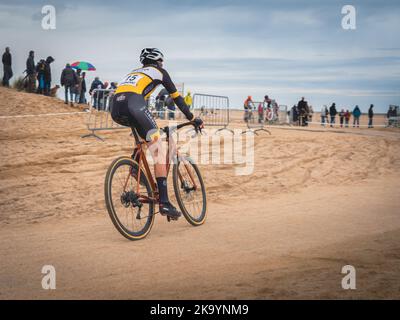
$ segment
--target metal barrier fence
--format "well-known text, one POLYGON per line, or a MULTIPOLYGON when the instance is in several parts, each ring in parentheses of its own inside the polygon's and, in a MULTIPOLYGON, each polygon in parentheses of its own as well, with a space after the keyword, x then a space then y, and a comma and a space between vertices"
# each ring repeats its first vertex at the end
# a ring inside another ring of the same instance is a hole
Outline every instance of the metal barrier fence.
POLYGON ((94 137, 102 141, 105 140, 98 135, 95 132, 107 130, 126 129, 126 127, 118 124, 113 121, 111 117, 111 111, 112 105, 111 101, 114 94, 114 90, 110 89, 93 89, 87 117, 87 128, 91 133, 81 136, 82 138, 89 137, 94 137))
POLYGON ((278 118, 278 124, 281 125, 290 125, 290 120, 288 112, 288 107, 285 105, 279 105, 278 118))
POLYGON ((248 132, 252 132, 258 136, 258 131, 263 131, 267 132, 271 135, 271 132, 264 128, 265 122, 269 115, 267 112, 266 103, 264 102, 252 102, 249 104, 251 107, 251 109, 245 109, 244 117, 244 121, 245 121, 247 126, 247 130, 243 131, 242 134, 248 132))
POLYGON ((193 104, 194 112, 195 116, 200 116, 207 126, 214 126, 223 127, 215 131, 227 130, 233 133, 233 130, 227 128, 229 124, 230 120, 230 115, 229 98, 225 96, 220 96, 204 94, 197 94, 197 93, 193 95, 193 104))
POLYGON ((392 116, 394 117, 389 117, 387 120, 386 128, 387 127, 400 127, 400 116, 392 116))

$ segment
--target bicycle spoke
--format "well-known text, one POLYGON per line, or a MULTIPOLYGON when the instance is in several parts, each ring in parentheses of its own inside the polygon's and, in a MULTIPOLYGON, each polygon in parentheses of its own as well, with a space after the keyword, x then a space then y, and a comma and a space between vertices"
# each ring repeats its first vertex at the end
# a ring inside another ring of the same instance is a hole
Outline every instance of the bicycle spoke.
POLYGON ((204 210, 203 209, 204 204, 203 200, 202 191, 202 187, 198 176, 190 162, 184 160, 179 163, 178 168, 178 177, 179 185, 178 192, 180 193, 180 197, 187 212, 192 218, 196 220, 201 218, 204 210), (197 189, 192 189, 195 185, 197 189))
POLYGON ((142 207, 140 212, 141 214, 139 218, 138 217, 139 209, 131 199, 131 197, 136 195, 137 199, 142 195, 145 198, 150 196, 146 190, 146 186, 141 178, 140 186, 141 194, 137 195, 136 193, 138 182, 132 174, 132 167, 128 165, 121 165, 116 169, 112 183, 112 197, 114 210, 117 218, 123 226, 125 228, 131 232, 140 232, 151 219, 150 210, 150 203, 141 203, 142 207), (124 203, 121 203, 123 199, 124 203))

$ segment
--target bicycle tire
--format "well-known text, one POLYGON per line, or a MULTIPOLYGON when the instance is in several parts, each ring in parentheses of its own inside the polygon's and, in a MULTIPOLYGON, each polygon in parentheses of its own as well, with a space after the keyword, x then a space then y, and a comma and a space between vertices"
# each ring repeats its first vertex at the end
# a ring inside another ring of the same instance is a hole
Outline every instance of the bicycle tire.
MULTIPOLYGON (((108 213, 116 229, 126 238, 130 240, 138 240, 142 239, 147 236, 151 229, 153 225, 155 216, 154 213, 154 203, 149 201, 149 208, 146 222, 143 228, 137 232, 132 231, 125 227, 123 223, 119 219, 114 206, 112 195, 112 184, 114 176, 119 167, 125 165, 129 166, 137 172, 139 167, 138 163, 132 159, 127 157, 121 157, 114 160, 109 167, 105 179, 105 200, 108 213)), ((144 185, 148 197, 153 197, 154 193, 152 189, 148 178, 141 168, 140 177, 140 183, 144 185)), ((136 182, 137 184, 137 180, 132 177, 136 182)))
POLYGON ((194 217, 193 215, 187 207, 180 191, 181 191, 182 187, 179 183, 180 183, 178 172, 181 162, 182 164, 182 157, 178 161, 178 162, 174 164, 173 169, 173 183, 175 195, 178 203, 179 207, 187 221, 192 225, 197 226, 204 224, 207 214, 207 209, 206 192, 203 180, 199 169, 197 165, 193 161, 190 157, 184 156, 183 159, 187 161, 193 169, 195 173, 200 184, 200 188, 202 199, 202 207, 201 212, 198 218, 194 217))

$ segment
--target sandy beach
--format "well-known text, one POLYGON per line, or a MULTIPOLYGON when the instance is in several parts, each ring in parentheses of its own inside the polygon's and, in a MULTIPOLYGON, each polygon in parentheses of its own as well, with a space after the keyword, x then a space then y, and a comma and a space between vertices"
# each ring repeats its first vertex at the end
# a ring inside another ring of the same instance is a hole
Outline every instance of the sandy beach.
MULTIPOLYGON (((92 138, 80 138, 87 133, 84 108, 67 106, 57 99, 19 92, 0 87, 0 158, 0 299, 288 299, 400 299, 400 133, 399 129, 323 129, 315 125, 309 128, 269 127, 271 134, 261 133, 254 138, 255 157, 254 172, 247 176, 235 176, 235 165, 200 165, 207 189, 208 217, 204 226, 193 228, 183 218, 171 224, 158 214, 149 236, 142 241, 131 242, 122 237, 112 225, 104 203, 104 180, 107 168, 112 160, 122 155, 130 155, 133 145, 128 129, 100 133, 105 142, 92 138), (42 265, 53 265, 57 272, 57 290, 42 290, 42 265), (357 272, 357 290, 342 290, 343 265, 353 265, 357 272), (57 116, 21 117, 13 116, 77 112, 57 116)), ((240 111, 234 114, 231 127, 245 129, 240 111)))

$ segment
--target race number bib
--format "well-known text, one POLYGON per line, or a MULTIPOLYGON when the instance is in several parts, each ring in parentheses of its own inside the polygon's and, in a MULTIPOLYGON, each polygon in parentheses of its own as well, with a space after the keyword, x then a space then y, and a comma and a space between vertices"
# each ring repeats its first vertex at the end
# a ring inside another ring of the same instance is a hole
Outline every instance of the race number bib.
POLYGON ((129 74, 121 81, 120 85, 126 85, 137 86, 139 80, 143 78, 143 75, 137 74, 129 74))

